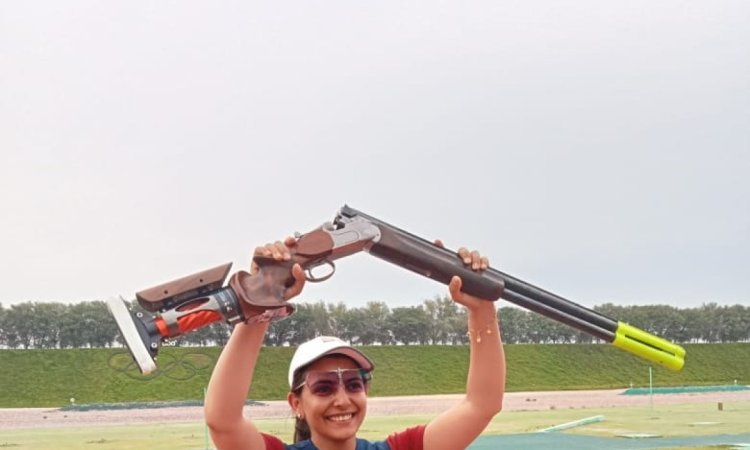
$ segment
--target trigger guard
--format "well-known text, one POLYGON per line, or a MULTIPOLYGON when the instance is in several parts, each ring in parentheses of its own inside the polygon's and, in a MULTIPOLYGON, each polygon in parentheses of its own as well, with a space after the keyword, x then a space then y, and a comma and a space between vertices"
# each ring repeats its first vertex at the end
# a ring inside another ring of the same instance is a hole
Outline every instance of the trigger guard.
POLYGON ((335 264, 331 261, 326 260, 319 264, 305 269, 305 279, 309 282, 315 283, 322 282, 327 280, 333 276, 336 270, 335 264), (331 267, 331 272, 322 277, 317 277, 313 276, 312 271, 313 268, 322 266, 323 265, 327 265, 331 267))

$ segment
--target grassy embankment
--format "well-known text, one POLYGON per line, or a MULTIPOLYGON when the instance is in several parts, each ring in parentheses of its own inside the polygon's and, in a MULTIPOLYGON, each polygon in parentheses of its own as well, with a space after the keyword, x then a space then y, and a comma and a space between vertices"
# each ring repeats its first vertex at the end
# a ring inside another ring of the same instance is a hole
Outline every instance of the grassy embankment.
MULTIPOLYGON (((67 405, 73 397, 77 404, 201 400, 214 363, 220 352, 220 348, 162 348, 158 362, 159 372, 144 378, 133 370, 129 356, 121 349, 24 350, 0 350, 0 407, 59 407, 67 405)), ((636 387, 649 385, 649 363, 608 345, 506 345, 508 370, 507 391, 628 388, 632 382, 636 387)), ((468 348, 463 346, 372 346, 363 349, 376 363, 372 396, 445 394, 463 392, 468 358, 468 348)), ((687 345, 686 367, 678 374, 656 366, 653 370, 654 386, 688 386, 707 385, 750 384, 750 344, 740 344, 723 344, 687 345)), ((293 350, 289 348, 264 348, 261 354, 251 398, 262 400, 282 399, 287 396, 286 371, 293 350)))

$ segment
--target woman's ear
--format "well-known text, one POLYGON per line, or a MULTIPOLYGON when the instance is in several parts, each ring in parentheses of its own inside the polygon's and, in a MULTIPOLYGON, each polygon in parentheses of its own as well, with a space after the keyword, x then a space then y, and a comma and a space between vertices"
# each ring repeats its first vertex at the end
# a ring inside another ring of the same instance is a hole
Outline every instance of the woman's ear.
POLYGON ((299 411, 300 403, 300 398, 295 393, 291 392, 289 392, 287 398, 287 400, 290 406, 295 413, 295 415, 301 411, 299 411))

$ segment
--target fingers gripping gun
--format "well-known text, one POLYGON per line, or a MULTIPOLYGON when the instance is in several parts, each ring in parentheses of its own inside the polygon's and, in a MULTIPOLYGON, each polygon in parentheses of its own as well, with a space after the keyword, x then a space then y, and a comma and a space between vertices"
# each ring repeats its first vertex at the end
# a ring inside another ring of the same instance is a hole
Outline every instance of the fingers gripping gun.
POLYGON ((685 352, 683 348, 644 331, 613 319, 491 268, 478 273, 465 266, 457 254, 345 205, 332 222, 310 232, 299 236, 290 261, 282 261, 256 256, 253 261, 258 265, 258 273, 253 275, 243 271, 235 273, 224 287, 231 264, 221 266, 136 293, 137 304, 154 315, 130 312, 121 298, 110 299, 108 304, 129 349, 141 372, 146 374, 156 370, 155 361, 160 343, 219 321, 231 324, 261 322, 283 319, 294 312, 294 306, 283 298, 285 289, 292 284, 291 267, 298 262, 305 271, 307 281, 318 282, 330 278, 335 271, 335 260, 363 251, 382 259, 447 285, 455 274, 463 278, 462 291, 493 302, 501 298, 611 343, 625 350, 673 370, 680 370, 684 364, 685 352), (332 269, 326 276, 317 278, 311 270, 325 264, 332 269))

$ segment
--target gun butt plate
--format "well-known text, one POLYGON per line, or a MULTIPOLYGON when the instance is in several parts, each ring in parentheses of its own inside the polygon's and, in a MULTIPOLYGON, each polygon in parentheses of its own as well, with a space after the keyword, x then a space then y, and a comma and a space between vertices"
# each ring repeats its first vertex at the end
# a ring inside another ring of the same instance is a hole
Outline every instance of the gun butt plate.
POLYGON ((135 319, 125 305, 125 301, 120 297, 110 297, 107 301, 107 305, 117 325, 129 351, 135 362, 142 374, 148 374, 156 370, 156 365, 146 345, 142 339, 136 327, 135 319))

